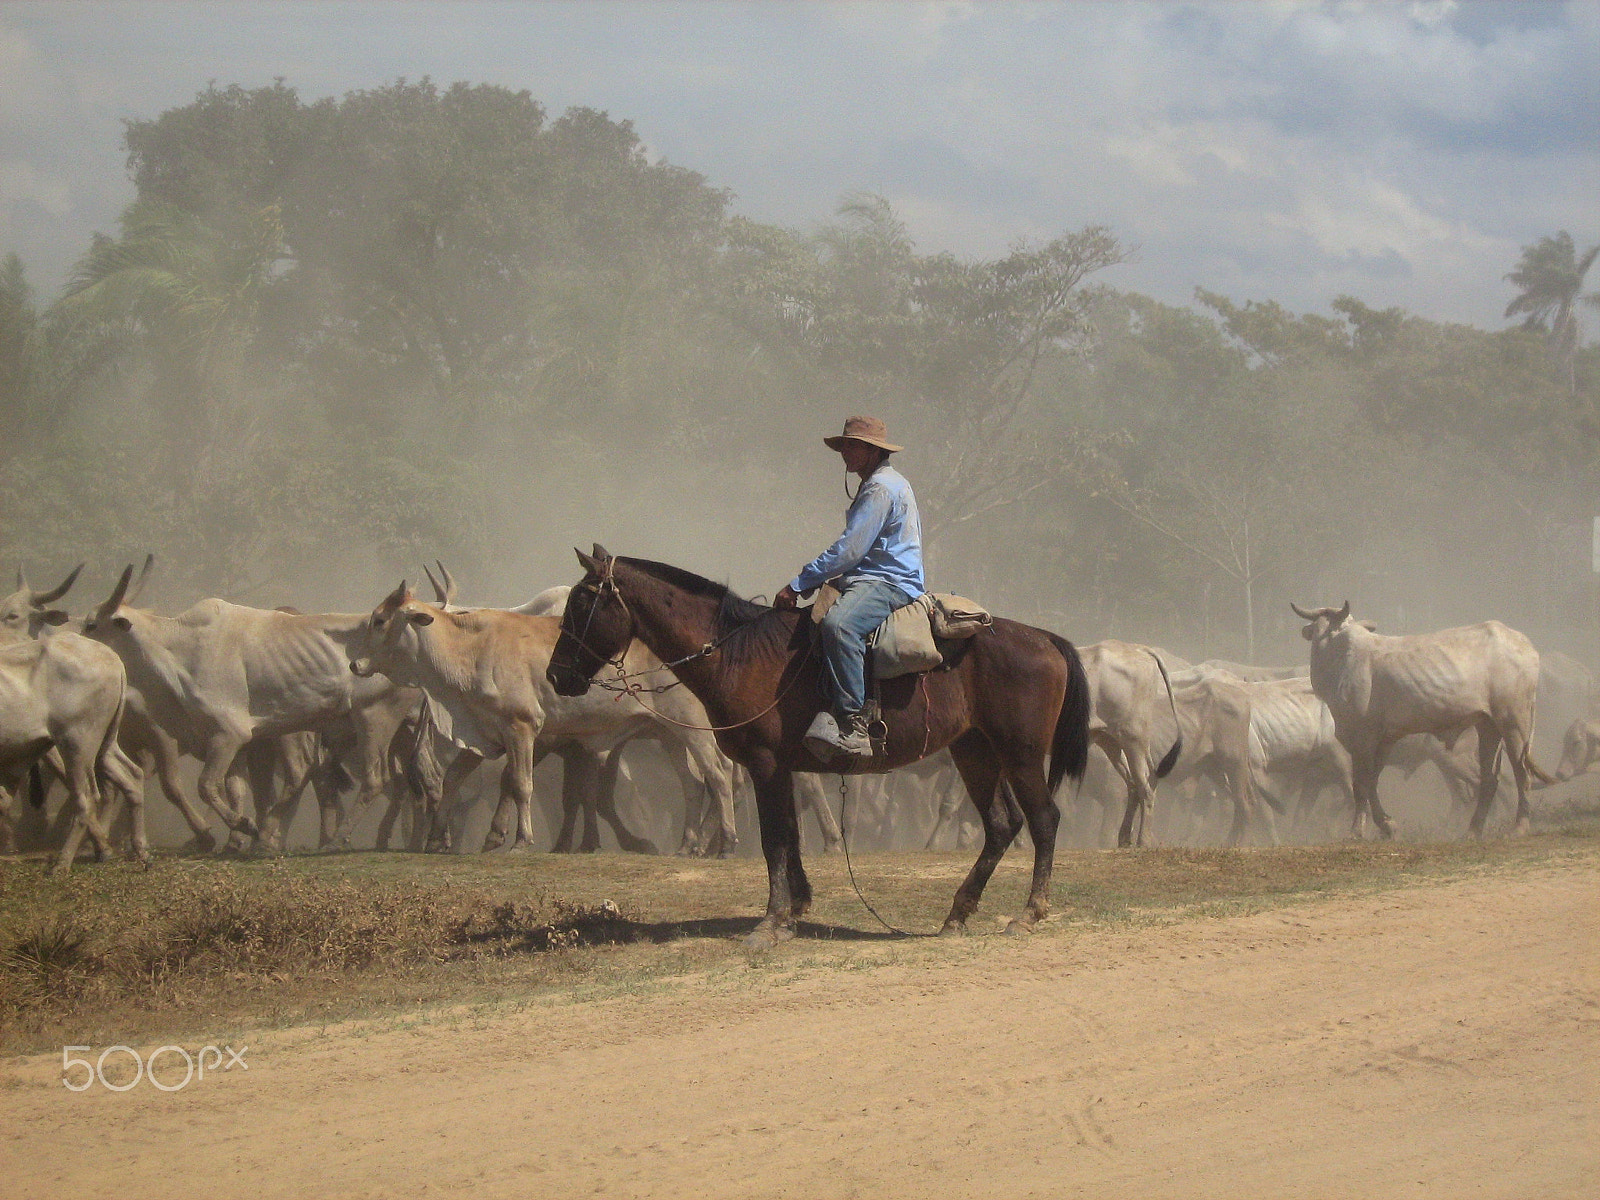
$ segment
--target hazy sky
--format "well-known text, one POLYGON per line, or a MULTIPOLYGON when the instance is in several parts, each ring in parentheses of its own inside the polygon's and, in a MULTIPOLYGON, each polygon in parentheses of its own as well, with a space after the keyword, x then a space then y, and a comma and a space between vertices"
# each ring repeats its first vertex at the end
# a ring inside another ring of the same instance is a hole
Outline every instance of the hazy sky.
POLYGON ((1528 241, 1566 227, 1583 247, 1600 240, 1600 1, 1480 3, 763 3, 0 3, 0 251, 17 250, 40 292, 52 293, 93 230, 111 231, 131 193, 121 147, 121 121, 184 104, 209 82, 260 86, 280 75, 307 100, 421 75, 526 88, 553 113, 583 104, 632 121, 653 152, 734 191, 737 212, 804 228, 828 218, 843 193, 869 188, 891 199, 922 249, 991 257, 1011 244, 1102 222, 1140 249, 1138 261, 1107 274, 1106 281, 1186 304, 1197 284, 1239 299, 1275 299, 1298 310, 1323 311, 1338 294, 1495 329, 1511 293, 1503 279, 1528 241))

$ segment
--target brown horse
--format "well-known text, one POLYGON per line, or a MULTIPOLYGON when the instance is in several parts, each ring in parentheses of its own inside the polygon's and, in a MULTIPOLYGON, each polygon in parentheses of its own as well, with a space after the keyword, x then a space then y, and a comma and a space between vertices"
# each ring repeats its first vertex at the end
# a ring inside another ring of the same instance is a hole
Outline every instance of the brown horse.
MULTIPOLYGON (((724 586, 669 565, 611 556, 596 544, 593 556, 576 552, 587 574, 572 590, 547 676, 561 695, 581 695, 601 669, 616 662, 635 636, 666 663, 705 706, 723 752, 748 769, 756 787, 761 838, 770 878, 767 913, 749 939, 754 942, 785 940, 810 905, 813 893, 803 869, 791 772, 840 769, 817 759, 804 745, 803 735, 823 701, 820 656, 807 612, 779 611, 741 599, 724 586)), ((886 751, 850 769, 871 772, 889 771, 949 747, 986 830, 984 848, 956 895, 942 933, 962 933, 997 863, 1026 822, 1035 847, 1033 877, 1025 914, 1011 922, 1008 931, 1028 931, 1049 912, 1049 886, 1060 810, 1052 798, 1064 776, 1081 779, 1087 760, 1090 695, 1084 671, 1073 645, 1054 634, 1002 618, 972 639, 950 645, 946 666, 926 675, 899 677, 880 684, 886 751)))

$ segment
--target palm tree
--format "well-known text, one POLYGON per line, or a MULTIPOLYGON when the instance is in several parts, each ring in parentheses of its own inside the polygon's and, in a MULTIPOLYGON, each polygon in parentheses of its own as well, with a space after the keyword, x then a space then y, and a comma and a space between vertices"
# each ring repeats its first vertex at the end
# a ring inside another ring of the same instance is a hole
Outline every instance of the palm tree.
POLYGON ((51 313, 64 331, 112 337, 124 346, 141 344, 166 378, 161 381, 183 422, 204 416, 208 398, 227 400, 237 391, 246 353, 255 337, 262 294, 286 256, 280 213, 275 205, 248 215, 234 235, 223 233, 176 206, 160 201, 142 200, 130 205, 122 217, 123 233, 119 240, 97 235, 51 313))
MULTIPOLYGON (((1578 256, 1572 236, 1565 230, 1524 247, 1518 268, 1504 277, 1519 289, 1519 295, 1505 308, 1505 318, 1524 314, 1523 329, 1546 334, 1549 346, 1566 371, 1570 391, 1575 391, 1575 355, 1579 339, 1579 328, 1576 313, 1585 274, 1600 253, 1600 245, 1589 248, 1582 256, 1578 256)), ((1592 306, 1600 306, 1600 294, 1590 293, 1581 300, 1592 306)))

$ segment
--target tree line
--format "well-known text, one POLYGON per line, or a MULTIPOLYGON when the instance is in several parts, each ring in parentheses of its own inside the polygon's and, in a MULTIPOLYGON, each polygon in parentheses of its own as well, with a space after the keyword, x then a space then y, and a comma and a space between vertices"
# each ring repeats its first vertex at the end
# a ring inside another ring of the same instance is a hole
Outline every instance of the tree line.
POLYGON ((1600 483, 1600 350, 1582 344, 1578 313, 1595 253, 1556 233, 1484 277, 1519 323, 1491 332, 1337 297, 1326 316, 1200 290, 1179 308, 1115 287, 1115 269, 1136 251, 1113 230, 1093 225, 982 260, 926 252, 883 197, 853 194, 809 229, 782 228, 737 215, 730 193, 695 171, 650 158, 631 122, 579 107, 553 117, 526 91, 423 79, 307 102, 290 86, 207 88, 190 104, 126 125, 127 164, 136 192, 115 236, 96 234, 60 294, 41 304, 13 251, 0 266, 0 546, 28 564, 162 555, 169 595, 366 606, 400 569, 437 557, 506 602, 573 574, 566 545, 614 535, 618 552, 666 558, 768 593, 831 536, 844 498, 816 440, 855 411, 885 416, 921 498, 934 581, 1085 640, 1114 635, 1239 658, 1299 655, 1284 603, 1354 602, 1394 630, 1497 616, 1576 652, 1594 653, 1597 605, 1586 549, 1600 483))

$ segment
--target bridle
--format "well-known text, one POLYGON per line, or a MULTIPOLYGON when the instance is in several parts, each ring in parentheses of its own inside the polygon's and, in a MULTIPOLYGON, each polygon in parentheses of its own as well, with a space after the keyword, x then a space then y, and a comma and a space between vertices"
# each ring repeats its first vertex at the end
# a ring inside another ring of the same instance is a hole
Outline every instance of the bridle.
MULTIPOLYGON (((775 709, 790 692, 801 675, 798 671, 790 682, 765 709, 746 720, 724 726, 699 726, 678 721, 644 703, 640 697, 645 694, 660 694, 682 685, 682 680, 676 677, 667 683, 647 687, 636 680, 663 671, 675 672, 677 668, 715 653, 723 644, 748 627, 749 623, 738 625, 692 652, 675 660, 634 672, 626 671, 622 657, 631 639, 625 641, 615 657, 604 656, 588 644, 587 640, 595 613, 603 596, 612 594, 626 616, 631 631, 633 618, 614 576, 614 557, 604 561, 599 578, 593 587, 594 599, 581 632, 573 637, 576 645, 603 666, 610 665, 616 673, 615 680, 603 680, 588 676, 592 684, 613 693, 616 701, 627 695, 657 719, 681 728, 709 732, 719 732, 740 728, 762 718, 775 709)), ((807 644, 806 659, 813 653, 816 644, 814 638, 807 644)), ((574 592, 586 590, 584 584, 574 587, 574 592)))

